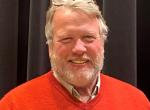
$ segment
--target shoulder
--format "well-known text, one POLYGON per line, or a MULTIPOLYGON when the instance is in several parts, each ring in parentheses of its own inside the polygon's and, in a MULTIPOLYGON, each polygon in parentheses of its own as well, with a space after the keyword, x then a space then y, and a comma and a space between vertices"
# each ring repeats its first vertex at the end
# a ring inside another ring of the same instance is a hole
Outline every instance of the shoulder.
POLYGON ((55 100, 54 93, 58 91, 57 90, 54 86, 56 84, 57 84, 53 77, 51 72, 47 72, 49 73, 45 73, 45 74, 31 80, 13 89, 4 96, 0 101, 0 110, 11 110, 9 109, 18 110, 26 110, 30 108, 35 110, 36 109, 40 107, 43 109, 44 107, 48 107, 49 109, 49 105, 52 105, 52 103, 54 108, 55 106, 55 100))
POLYGON ((114 89, 122 91, 123 89, 123 91, 128 90, 128 93, 130 89, 130 93, 132 91, 135 92, 139 93, 143 92, 134 86, 126 82, 120 80, 116 78, 103 74, 101 74, 101 76, 102 84, 110 88, 114 88, 114 89))
POLYGON ((46 73, 33 79, 26 82, 16 87, 8 92, 4 97, 4 98, 6 97, 17 98, 21 98, 23 96, 30 97, 30 96, 38 93, 38 95, 40 91, 41 92, 43 90, 47 91, 45 90, 50 89, 50 76, 51 72, 47 72, 49 73, 46 73))
POLYGON ((134 86, 130 84, 115 78, 111 77, 107 75, 101 74, 102 86, 105 90, 106 92, 107 90, 107 94, 110 94, 115 96, 116 95, 118 97, 129 100, 130 98, 130 101, 136 101, 149 103, 148 99, 147 98, 143 92, 134 86))
POLYGON ((9 92, 21 91, 19 92, 29 90, 31 90, 29 89, 34 90, 40 88, 44 85, 50 84, 49 83, 50 72, 49 72, 47 73, 46 73, 33 79, 26 82, 18 86, 9 92))

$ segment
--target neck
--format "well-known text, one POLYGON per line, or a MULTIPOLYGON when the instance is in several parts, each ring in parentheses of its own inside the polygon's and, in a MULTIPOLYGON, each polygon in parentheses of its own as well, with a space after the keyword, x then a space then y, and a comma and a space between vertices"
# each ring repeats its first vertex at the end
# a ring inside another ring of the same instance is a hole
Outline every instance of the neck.
POLYGON ((93 90, 94 89, 98 79, 98 76, 96 77, 95 78, 88 86, 84 87, 75 87, 75 88, 78 92, 80 95, 82 101, 83 99, 83 102, 87 102, 91 97, 93 90))

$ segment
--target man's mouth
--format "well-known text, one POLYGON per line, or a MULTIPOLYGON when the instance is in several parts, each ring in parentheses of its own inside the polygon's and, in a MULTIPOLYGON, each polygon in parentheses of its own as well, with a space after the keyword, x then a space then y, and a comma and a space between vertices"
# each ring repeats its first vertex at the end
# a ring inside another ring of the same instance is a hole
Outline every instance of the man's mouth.
POLYGON ((83 64, 89 62, 89 60, 69 60, 69 62, 76 64, 83 64))

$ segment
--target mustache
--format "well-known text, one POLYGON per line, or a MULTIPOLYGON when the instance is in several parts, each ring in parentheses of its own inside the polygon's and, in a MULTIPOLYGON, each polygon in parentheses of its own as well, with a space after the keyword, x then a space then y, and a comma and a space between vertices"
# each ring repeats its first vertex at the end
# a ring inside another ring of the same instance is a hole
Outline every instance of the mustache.
MULTIPOLYGON (((80 56, 72 55, 69 56, 69 57, 65 59, 60 59, 65 62, 67 59, 67 61, 76 60, 86 60, 92 64, 93 65, 99 65, 99 63, 98 62, 102 60, 103 61, 104 60, 104 56, 100 54, 99 54, 95 57, 93 58, 92 56, 85 54, 84 54, 80 56)), ((54 63, 56 59, 59 59, 57 58, 58 56, 57 57, 54 53, 51 58, 51 62, 53 60, 54 63)))
POLYGON ((87 60, 92 61, 92 58, 87 55, 83 55, 81 56, 72 56, 68 58, 68 62, 70 60, 87 60))

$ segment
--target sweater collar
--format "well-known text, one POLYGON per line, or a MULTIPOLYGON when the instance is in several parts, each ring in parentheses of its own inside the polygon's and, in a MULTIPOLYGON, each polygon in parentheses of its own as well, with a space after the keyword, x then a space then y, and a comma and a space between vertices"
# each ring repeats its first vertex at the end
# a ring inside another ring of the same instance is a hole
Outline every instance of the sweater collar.
MULTIPOLYGON (((74 87, 74 86, 70 84, 65 81, 60 77, 59 76, 56 72, 53 72, 53 75, 60 84, 66 89, 67 89, 68 92, 79 101, 84 102, 82 103, 87 103, 81 99, 81 95, 79 93, 74 87)), ((88 101, 90 101, 95 98, 98 94, 99 93, 101 80, 100 79, 100 74, 98 74, 98 76, 96 84, 93 90, 93 91, 89 97, 90 97, 88 101)))

